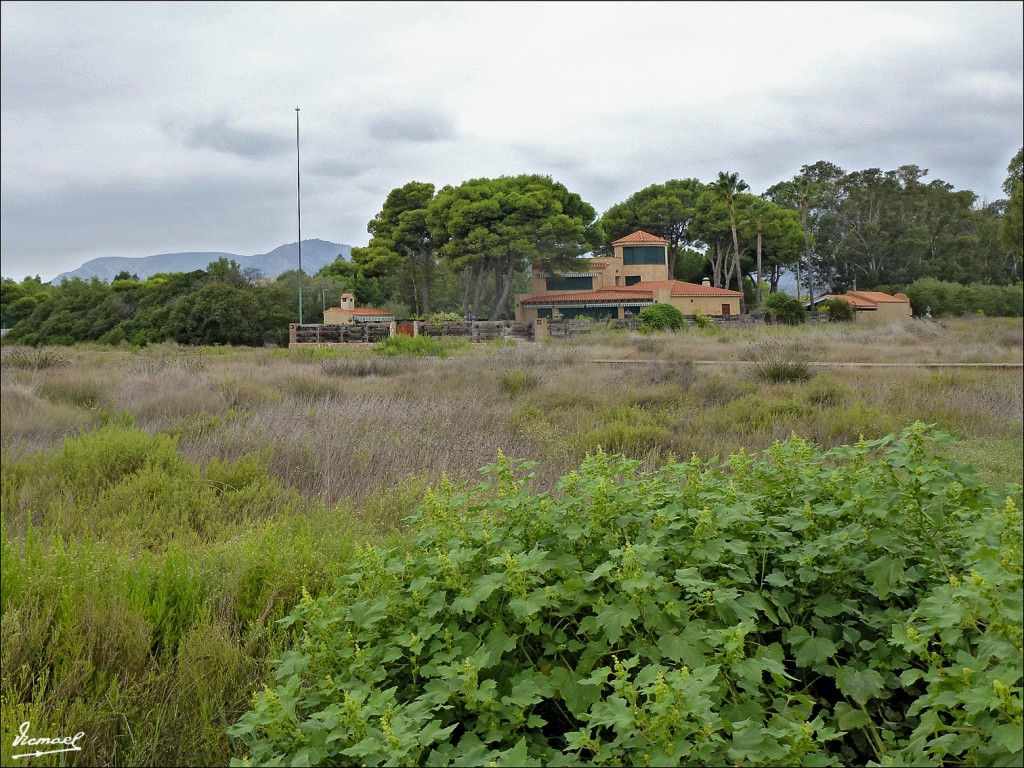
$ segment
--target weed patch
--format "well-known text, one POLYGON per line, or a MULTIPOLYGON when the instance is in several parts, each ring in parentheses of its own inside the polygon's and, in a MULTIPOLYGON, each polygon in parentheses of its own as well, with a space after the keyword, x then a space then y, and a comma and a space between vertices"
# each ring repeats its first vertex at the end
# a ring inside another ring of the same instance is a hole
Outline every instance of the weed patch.
POLYGON ((275 687, 255 693, 252 708, 230 728, 253 764, 669 764, 810 764, 923 763, 1016 764, 1020 762, 1022 521, 1019 503, 989 491, 969 468, 936 458, 934 444, 949 437, 916 424, 899 435, 824 452, 795 437, 758 456, 735 455, 723 463, 668 464, 646 473, 638 462, 598 453, 561 481, 559 496, 530 493, 519 466, 503 458, 485 470, 494 480, 476 489, 442 484, 414 518, 415 546, 398 551, 375 547, 361 550, 330 596, 305 596, 285 620, 301 638, 277 663, 275 687))

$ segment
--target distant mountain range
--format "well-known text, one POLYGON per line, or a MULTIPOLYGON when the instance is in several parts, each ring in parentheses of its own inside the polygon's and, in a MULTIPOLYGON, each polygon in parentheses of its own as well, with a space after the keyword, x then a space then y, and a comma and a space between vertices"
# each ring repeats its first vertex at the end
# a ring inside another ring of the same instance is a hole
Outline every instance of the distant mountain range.
MULTIPOLYGON (((107 282, 123 271, 136 275, 142 280, 159 273, 189 272, 206 268, 212 262, 222 258, 235 260, 242 269, 253 267, 261 271, 265 277, 277 277, 281 273, 298 268, 298 243, 290 243, 279 247, 267 253, 248 256, 222 252, 186 252, 161 254, 142 257, 103 257, 91 260, 74 270, 60 274, 49 282, 56 284, 77 277, 85 279, 96 277, 107 282)), ((302 240, 302 271, 310 275, 332 262, 340 255, 346 260, 350 260, 351 246, 317 239, 302 240)))

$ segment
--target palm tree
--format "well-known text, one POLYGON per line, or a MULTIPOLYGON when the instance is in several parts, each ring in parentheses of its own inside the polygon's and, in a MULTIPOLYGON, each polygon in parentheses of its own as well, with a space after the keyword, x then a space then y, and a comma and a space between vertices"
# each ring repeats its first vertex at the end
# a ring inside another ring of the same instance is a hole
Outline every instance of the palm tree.
POLYGON ((812 314, 815 312, 813 278, 809 244, 808 210, 812 203, 814 197, 819 191, 818 185, 806 176, 796 176, 791 183, 794 194, 799 197, 805 248, 805 266, 810 305, 812 314))
MULTIPOLYGON (((737 268, 737 278, 739 290, 743 293, 742 273, 740 263, 740 254, 738 243, 737 223, 735 212, 735 195, 749 190, 749 185, 739 177, 737 173, 731 173, 720 171, 717 179, 708 186, 716 198, 725 201, 728 207, 734 248, 734 257, 737 268)), ((741 295, 741 315, 745 307, 745 303, 741 295)))
POLYGON ((771 220, 772 204, 765 200, 758 198, 752 201, 747 211, 747 218, 740 222, 740 225, 747 225, 756 226, 757 239, 756 262, 757 275, 756 288, 756 306, 760 308, 762 300, 762 243, 765 224, 771 220))

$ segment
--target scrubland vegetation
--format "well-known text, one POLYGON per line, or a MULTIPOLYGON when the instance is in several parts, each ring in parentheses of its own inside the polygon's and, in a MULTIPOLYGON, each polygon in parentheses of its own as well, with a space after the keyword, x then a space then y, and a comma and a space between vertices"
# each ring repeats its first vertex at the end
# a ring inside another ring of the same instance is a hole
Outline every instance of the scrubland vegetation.
MULTIPOLYGON (((86 734, 85 750, 63 760, 92 765, 222 764, 248 754, 259 763, 296 758, 360 762, 423 760, 438 743, 466 738, 465 755, 507 761, 642 762, 641 743, 653 761, 769 763, 908 760, 986 765, 1019 758, 1020 697, 1019 520, 1023 410, 1020 369, 828 367, 814 363, 1021 363, 1022 321, 981 317, 935 323, 755 328, 690 328, 675 334, 602 333, 542 344, 390 343, 379 348, 289 349, 173 346, 2 348, 2 758, 10 763, 12 735, 25 720, 39 736, 86 734), (612 511, 573 551, 586 583, 566 590, 575 563, 538 561, 523 571, 522 596, 493 558, 552 551, 560 518, 585 520, 603 492, 612 511), (457 609, 458 583, 419 585, 420 597, 444 601, 434 639, 421 633, 409 581, 420 568, 441 580, 492 578, 494 590, 457 609), (662 581, 674 581, 672 600, 701 636, 658 648, 665 630, 649 614, 666 609, 662 581), (491 490, 460 491, 500 454, 535 463, 523 489, 505 461, 491 490), (453 681, 417 705, 405 633, 423 639, 423 679, 453 681), (820 452, 898 433, 916 420, 956 434, 956 442, 935 444, 920 429, 897 441, 820 456, 820 452), (753 602, 773 571, 772 594, 793 593, 788 623, 753 602), (786 540, 815 498, 835 515, 786 540), (356 647, 372 655, 366 672, 389 677, 347 684, 356 647), (823 557, 845 532, 855 553, 824 574, 823 557), (327 752, 318 751, 342 714, 370 730, 338 733, 327 752), (304 743, 282 712, 300 699, 305 732, 304 743), (330 659, 326 618, 339 612, 337 659, 330 659), (532 610, 514 602, 547 587, 558 593, 532 610), (723 552, 695 557, 696 527, 723 552), (456 631, 492 639, 483 659, 456 631), (683 756, 666 751, 670 743, 697 743, 707 745, 683 756), (550 628, 570 615, 575 631, 563 640, 550 628), (870 475, 854 504, 842 488, 870 475), (866 616, 871 636, 846 636, 866 616), (397 684, 409 696, 393 703, 384 692, 397 684), (956 616, 940 614, 940 602, 965 606, 956 616), (787 463, 799 477, 775 488, 787 463), (694 664, 698 658, 721 672, 714 680, 694 664), (468 559, 444 571, 443 553, 468 559), (775 539, 751 528, 768 520, 775 539), (599 449, 628 459, 593 458, 599 449), (444 733, 459 712, 465 725, 444 733), (599 633, 606 647, 586 651, 599 633), (782 373, 766 372, 774 354, 782 373)), ((59 754, 31 760, 32 765, 61 765, 59 754)))

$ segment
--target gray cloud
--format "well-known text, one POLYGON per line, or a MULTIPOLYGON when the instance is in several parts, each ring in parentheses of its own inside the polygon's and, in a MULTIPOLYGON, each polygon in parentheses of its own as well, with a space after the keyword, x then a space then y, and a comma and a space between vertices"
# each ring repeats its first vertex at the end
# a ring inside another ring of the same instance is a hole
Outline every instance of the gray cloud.
POLYGON ((374 167, 373 163, 364 156, 359 159, 352 159, 330 158, 322 159, 311 162, 304 169, 311 173, 332 178, 348 179, 357 177, 374 167))
POLYGON ((367 128, 373 138, 384 141, 430 142, 440 142, 454 139, 457 133, 452 118, 442 113, 427 109, 401 109, 380 113, 367 119, 367 128))
POLYGON ((209 149, 247 159, 265 159, 283 154, 294 149, 294 142, 281 134, 239 127, 230 124, 224 116, 191 126, 181 131, 168 130, 171 134, 179 133, 182 143, 187 147, 193 149, 209 149))
POLYGON ((598 3, 581 16, 575 3, 546 3, 542 28, 513 4, 286 4, 190 3, 90 3, 3 3, 0 7, 2 194, 0 209, 3 274, 53 276, 98 256, 136 256, 190 249, 258 253, 296 239, 295 104, 302 105, 302 234, 357 246, 368 242, 366 227, 391 189, 414 179, 442 186, 474 178, 531 173, 549 174, 602 212, 642 188, 673 178, 713 179, 719 170, 737 171, 758 192, 821 159, 852 170, 916 164, 957 187, 994 200, 1023 134, 1021 3, 995 2, 810 4, 799 13, 783 4, 598 3), (626 16, 649 35, 644 46, 612 51, 603 44, 626 16), (732 40, 728 57, 706 29, 726 23, 732 40), (524 39, 545 55, 524 53, 524 39))

